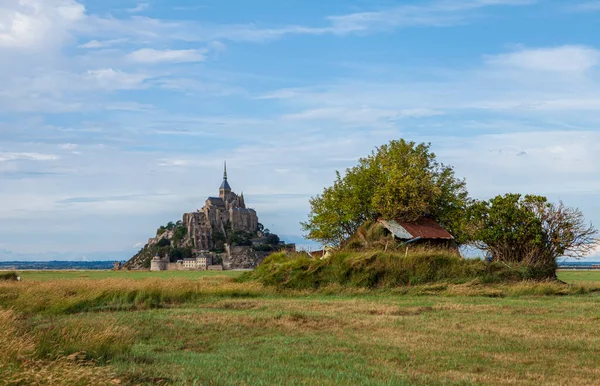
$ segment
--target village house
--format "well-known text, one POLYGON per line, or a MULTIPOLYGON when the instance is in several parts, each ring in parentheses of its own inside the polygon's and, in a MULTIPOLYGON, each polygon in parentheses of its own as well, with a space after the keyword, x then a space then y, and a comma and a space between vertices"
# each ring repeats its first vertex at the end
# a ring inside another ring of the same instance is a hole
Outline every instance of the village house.
POLYGON ((212 264, 212 258, 203 255, 195 258, 189 258, 183 259, 182 263, 183 265, 183 269, 198 270, 207 270, 208 266, 212 264))

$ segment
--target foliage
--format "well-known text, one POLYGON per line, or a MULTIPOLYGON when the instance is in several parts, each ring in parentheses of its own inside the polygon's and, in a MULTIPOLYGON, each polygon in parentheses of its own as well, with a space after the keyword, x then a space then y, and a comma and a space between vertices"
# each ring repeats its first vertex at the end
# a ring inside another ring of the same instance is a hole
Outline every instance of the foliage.
POLYGON ((180 242, 186 237, 187 233, 187 227, 184 226, 178 222, 178 224, 174 229, 173 237, 173 241, 174 245, 179 245, 180 242))
POLYGON ((239 232, 231 231, 227 237, 227 242, 229 245, 236 246, 248 246, 252 245, 252 243, 251 239, 255 236, 248 232, 239 232))
POLYGON ((262 244, 260 245, 252 246, 253 250, 261 252, 269 252, 273 251, 273 246, 268 244, 262 244))
POLYGON ((184 226, 181 220, 180 220, 176 222, 175 223, 171 221, 167 223, 168 224, 164 226, 160 226, 157 231, 157 236, 161 236, 163 234, 167 231, 171 231, 184 226))
POLYGON ((0 272, 0 281, 16 281, 18 280, 18 276, 17 272, 12 271, 9 271, 5 272, 0 272))
POLYGON ((590 224, 586 224, 583 215, 578 209, 566 207, 562 202, 558 204, 549 203, 545 197, 532 195, 506 194, 487 201, 476 201, 469 210, 471 236, 477 247, 488 252, 494 261, 500 261, 511 264, 518 263, 539 266, 555 267, 557 257, 564 256, 579 258, 589 254, 598 244, 598 231, 590 224))
POLYGON ((170 262, 175 262, 179 260, 187 259, 195 257, 192 248, 186 247, 188 248, 173 247, 169 250, 168 254, 169 253, 170 262))
POLYGON ((464 225, 464 212, 469 200, 465 181, 456 178, 452 167, 439 163, 431 150, 429 144, 410 142, 400 139, 379 147, 368 157, 360 159, 358 165, 347 170, 343 178, 338 171, 333 186, 324 189, 322 194, 311 199, 311 211, 308 221, 301 225, 308 234, 308 238, 327 244, 338 245, 356 232, 365 221, 373 221, 380 217, 400 219, 407 221, 413 221, 425 216, 434 218, 449 230, 455 237, 459 243, 465 242, 464 225))
POLYGON ((169 246, 171 245, 171 241, 170 240, 166 238, 163 238, 158 241, 157 245, 159 248, 162 247, 169 246))
POLYGON ((266 240, 267 244, 274 245, 278 245, 280 242, 280 238, 275 234, 269 234, 266 236, 266 240))
POLYGON ((363 250, 384 250, 393 249, 399 244, 395 242, 393 235, 377 222, 367 221, 359 227, 355 233, 342 244, 343 249, 352 251, 363 250))

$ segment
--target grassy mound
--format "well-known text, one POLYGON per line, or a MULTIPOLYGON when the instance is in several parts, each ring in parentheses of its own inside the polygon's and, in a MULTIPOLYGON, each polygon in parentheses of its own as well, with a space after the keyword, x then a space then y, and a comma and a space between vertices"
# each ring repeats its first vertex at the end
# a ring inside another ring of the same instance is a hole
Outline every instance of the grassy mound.
POLYGON ((439 282, 459 284, 477 280, 483 283, 496 283, 545 279, 551 276, 547 269, 524 266, 510 266, 500 263, 488 263, 480 260, 464 259, 446 250, 415 250, 406 256, 402 253, 377 251, 367 252, 338 252, 325 259, 314 259, 305 254, 295 253, 277 253, 270 256, 255 270, 244 275, 240 280, 255 280, 267 285, 290 289, 314 289, 334 284, 351 287, 376 288, 391 288, 399 286, 427 284, 439 282))

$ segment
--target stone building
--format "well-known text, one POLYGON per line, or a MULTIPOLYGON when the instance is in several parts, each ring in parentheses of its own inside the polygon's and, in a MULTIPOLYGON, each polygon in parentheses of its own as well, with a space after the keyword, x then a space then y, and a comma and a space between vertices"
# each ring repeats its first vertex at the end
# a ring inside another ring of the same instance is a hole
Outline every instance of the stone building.
POLYGON ((258 229, 258 219, 256 211, 246 207, 243 193, 239 196, 233 192, 228 182, 226 164, 225 164, 223 180, 219 190, 219 197, 210 197, 205 201, 205 205, 200 209, 195 212, 183 214, 183 223, 187 228, 187 232, 190 238, 193 243, 192 247, 197 250, 212 250, 215 246, 214 244, 219 235, 226 235, 230 229, 236 232, 244 232, 255 233, 258 229))
POLYGON ((164 256, 162 257, 157 253, 155 257, 151 260, 150 270, 153 271, 159 271, 168 270, 169 258, 168 256, 164 256))
POLYGON ((212 264, 212 258, 206 255, 202 255, 195 258, 189 258, 183 259, 182 264, 182 268, 188 270, 207 270, 208 266, 212 264))

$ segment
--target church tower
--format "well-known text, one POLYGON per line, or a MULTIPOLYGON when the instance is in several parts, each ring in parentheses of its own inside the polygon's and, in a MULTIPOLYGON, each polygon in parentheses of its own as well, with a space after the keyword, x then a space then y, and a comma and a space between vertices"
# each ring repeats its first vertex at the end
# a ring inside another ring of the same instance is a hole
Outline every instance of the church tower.
POLYGON ((225 160, 224 169, 223 181, 220 187, 219 193, 219 197, 224 201, 226 202, 228 199, 231 193, 231 188, 227 180, 227 175, 226 162, 225 160))

